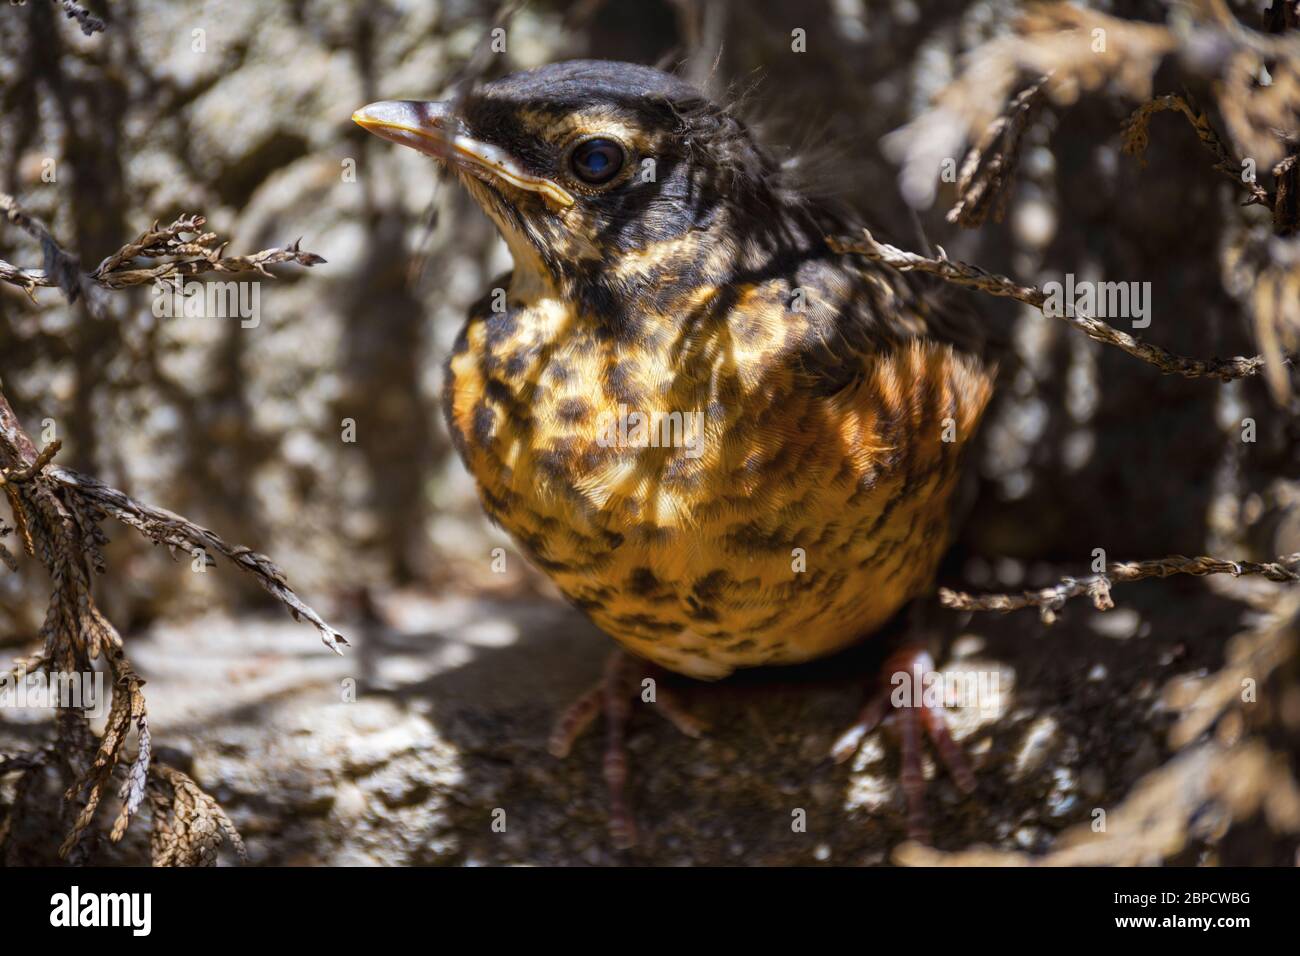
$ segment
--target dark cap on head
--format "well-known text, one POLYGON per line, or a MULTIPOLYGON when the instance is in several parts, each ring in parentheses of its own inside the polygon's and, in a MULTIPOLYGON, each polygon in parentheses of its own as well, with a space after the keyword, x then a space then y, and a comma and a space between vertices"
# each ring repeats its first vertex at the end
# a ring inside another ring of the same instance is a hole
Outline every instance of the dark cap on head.
POLYGON ((582 60, 551 64, 473 87, 442 104, 403 101, 374 104, 356 112, 354 120, 378 135, 433 155, 456 173, 499 226, 519 260, 533 251, 554 274, 572 275, 693 232, 730 229, 749 246, 806 241, 805 230, 797 224, 798 203, 780 190, 778 164, 758 145, 740 120, 678 77, 644 66, 608 61, 582 60))

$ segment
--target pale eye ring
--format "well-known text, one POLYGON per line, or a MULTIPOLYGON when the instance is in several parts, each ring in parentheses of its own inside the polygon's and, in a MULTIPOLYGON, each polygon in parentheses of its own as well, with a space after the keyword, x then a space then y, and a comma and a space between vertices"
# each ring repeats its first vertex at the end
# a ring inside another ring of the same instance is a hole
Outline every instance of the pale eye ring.
POLYGON ((626 163, 627 155, 625 148, 617 140, 606 137, 594 137, 580 142, 570 151, 568 163, 571 172, 578 180, 588 185, 597 186, 605 185, 615 179, 626 163))

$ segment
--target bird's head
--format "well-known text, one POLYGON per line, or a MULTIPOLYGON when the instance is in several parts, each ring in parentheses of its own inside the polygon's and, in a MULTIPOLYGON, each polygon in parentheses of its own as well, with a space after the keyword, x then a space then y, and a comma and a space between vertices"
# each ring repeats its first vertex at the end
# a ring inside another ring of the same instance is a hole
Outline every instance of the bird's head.
POLYGON ((758 146, 740 121, 681 79, 645 66, 605 61, 574 61, 549 65, 478 86, 448 102, 384 101, 357 110, 352 119, 370 132, 434 157, 457 176, 500 229, 514 256, 517 270, 535 268, 556 282, 568 284, 614 273, 624 275, 625 287, 645 286, 643 267, 663 267, 666 260, 698 262, 703 255, 743 254, 742 248, 771 243, 783 224, 777 164, 758 146))

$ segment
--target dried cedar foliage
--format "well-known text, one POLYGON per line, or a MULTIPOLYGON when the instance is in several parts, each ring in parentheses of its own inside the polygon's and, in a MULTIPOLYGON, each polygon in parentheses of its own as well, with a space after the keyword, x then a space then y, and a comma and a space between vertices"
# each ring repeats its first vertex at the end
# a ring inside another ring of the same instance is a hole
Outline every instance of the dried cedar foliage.
POLYGON ((147 786, 153 821, 150 844, 154 865, 210 866, 215 864, 217 851, 224 840, 228 840, 241 860, 248 860, 244 844, 233 824, 218 804, 185 774, 170 767, 160 766, 150 776, 147 786))
POLYGON ((19 286, 30 295, 38 287, 58 287, 71 302, 84 294, 93 303, 93 295, 104 289, 115 290, 152 282, 157 283, 213 272, 236 273, 252 271, 273 279, 266 266, 291 262, 310 267, 325 262, 323 257, 300 250, 300 241, 248 255, 224 256, 225 242, 215 244, 216 233, 201 230, 207 220, 201 216, 181 216, 163 228, 155 220, 150 228, 103 260, 93 272, 82 275, 77 257, 63 250, 40 222, 26 213, 12 196, 0 192, 0 212, 4 212, 9 221, 21 227, 40 242, 45 262, 44 269, 20 268, 0 260, 0 280, 19 286), (162 260, 152 267, 135 267, 136 259, 162 260))
POLYGON ((1287 365, 1300 347, 1300 285, 1295 234, 1300 227, 1300 39, 1296 0, 1275 0, 1254 29, 1238 21, 1223 0, 1196 0, 1172 10, 1166 23, 1136 22, 1063 3, 1034 4, 1016 19, 1010 32, 984 43, 966 55, 961 74, 937 95, 931 108, 887 138, 886 151, 900 164, 903 193, 914 206, 929 206, 937 196, 937 169, 966 150, 949 219, 969 228, 1000 217, 1014 178, 1023 135, 1044 103, 1066 109, 1084 94, 1115 94, 1140 104, 1124 128, 1125 151, 1140 158, 1148 141, 1153 115, 1164 110, 1180 111, 1192 125, 1220 173, 1233 180, 1245 195, 1243 205, 1266 205, 1273 215, 1267 226, 1245 215, 1220 256, 1226 287, 1249 310, 1270 391, 1280 405, 1292 397, 1287 365), (1152 96, 1156 71, 1168 62, 1211 95, 1218 123, 1183 95, 1152 96))
MULTIPOLYGON (((1208 81, 1238 155, 1251 158, 1261 171, 1269 171, 1294 150, 1300 115, 1300 33, 1270 36, 1242 26, 1217 0, 1202 0, 1187 7, 1197 29, 1130 21, 1063 3, 1033 5, 1014 22, 1012 32, 986 43, 967 54, 962 73, 938 94, 931 108, 889 137, 887 149, 903 165, 905 193, 917 203, 929 203, 935 195, 934 172, 943 160, 959 154, 965 144, 973 144, 962 169, 991 164, 981 157, 989 149, 1003 155, 1001 165, 1009 174, 1015 163, 1005 153, 1019 141, 1000 134, 1019 125, 1038 91, 1056 107, 1070 107, 1083 93, 1116 93, 1143 104, 1150 99, 1156 70, 1172 57, 1189 76, 1208 81)), ((960 209, 971 190, 1005 189, 1011 176, 962 178, 960 209)), ((979 225, 983 217, 961 217, 963 225, 979 225)))
MULTIPOLYGON (((0 756, 0 775, 18 773, 15 802, 0 828, 0 853, 4 852, 16 818, 31 809, 47 772, 62 780, 68 833, 58 852, 63 859, 79 864, 90 861, 98 834, 94 825, 107 796, 115 795, 120 803, 108 835, 118 842, 146 800, 152 813, 151 854, 155 865, 212 865, 226 840, 243 859, 244 847, 228 815, 183 772, 154 762, 143 684, 125 655, 122 638, 94 602, 92 574, 105 572, 103 520, 113 517, 154 542, 213 563, 215 551, 252 575, 298 619, 307 618, 336 653, 347 641, 292 591, 278 567, 266 556, 236 545, 172 512, 146 505, 95 479, 56 466, 57 441, 38 451, 0 390, 0 479, 15 523, 12 529, 0 522, 0 539, 16 535, 19 551, 41 561, 50 575, 51 592, 37 653, 12 664, 11 674, 87 674, 100 662, 112 686, 111 703, 102 735, 95 735, 83 710, 59 708, 53 742, 33 753, 0 756)), ((0 206, 9 220, 36 238, 44 251, 45 269, 19 268, 0 262, 0 278, 31 290, 47 286, 59 287, 70 302, 82 294, 206 272, 264 271, 267 265, 291 261, 310 266, 324 260, 293 245, 248 256, 225 257, 213 234, 201 232, 202 217, 182 217, 163 229, 156 224, 87 274, 80 273, 76 258, 63 250, 40 222, 27 215, 12 197, 0 194, 0 206), (161 260, 148 268, 136 265, 140 258, 161 260)), ((16 569, 18 557, 0 542, 0 563, 16 569)))
POLYGON ((1083 311, 1067 314, 1047 310, 1049 296, 1042 288, 1020 284, 1008 277, 992 273, 972 264, 948 257, 943 248, 939 246, 937 257, 925 257, 878 241, 865 228, 861 237, 831 236, 826 239, 832 251, 860 255, 903 272, 920 272, 936 276, 955 285, 978 289, 990 295, 1012 298, 1039 309, 1066 323, 1094 340, 1117 348, 1168 373, 1191 378, 1212 377, 1227 381, 1256 375, 1265 370, 1266 360, 1263 356, 1203 360, 1177 354, 1118 329, 1083 311))
POLYGON ((984 224, 991 212, 995 220, 1001 222, 1019 160, 1023 136, 1032 123, 1044 101, 1043 80, 1039 80, 1023 90, 1014 98, 1004 113, 993 120, 965 158, 957 184, 958 201, 947 214, 948 221, 972 228, 984 224))

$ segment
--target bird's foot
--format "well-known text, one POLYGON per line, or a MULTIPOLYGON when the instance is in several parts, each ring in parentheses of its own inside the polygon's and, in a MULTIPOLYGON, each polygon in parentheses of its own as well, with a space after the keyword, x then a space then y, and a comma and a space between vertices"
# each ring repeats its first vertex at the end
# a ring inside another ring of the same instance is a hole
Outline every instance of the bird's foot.
MULTIPOLYGON (((633 700, 639 698, 640 686, 635 669, 639 662, 620 649, 610 655, 600 680, 566 709, 555 724, 549 743, 550 752, 561 759, 568 755, 575 740, 591 725, 598 713, 603 711, 607 725, 603 769, 610 804, 609 831, 616 849, 629 849, 638 842, 634 819, 627 807, 628 760, 626 746, 626 730, 633 700)), ((683 733, 693 738, 698 737, 705 728, 703 723, 683 709, 671 691, 658 682, 655 688, 654 701, 656 709, 683 733)))
POLYGON ((890 656, 882 667, 883 686, 879 687, 863 708, 858 718, 832 745, 831 756, 836 763, 842 763, 856 754, 865 736, 889 717, 895 722, 899 734, 901 763, 900 781, 907 807, 907 834, 910 839, 928 843, 930 838, 924 799, 926 787, 921 765, 922 729, 928 736, 940 759, 962 791, 969 794, 976 788, 975 776, 967 757, 951 736, 942 706, 929 706, 924 702, 925 675, 934 670, 933 660, 924 649, 908 647, 890 656), (890 693, 895 688, 908 688, 909 693, 890 693), (901 682, 895 675, 906 675, 901 682))

